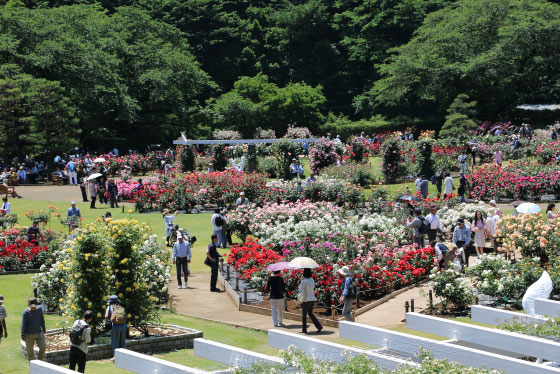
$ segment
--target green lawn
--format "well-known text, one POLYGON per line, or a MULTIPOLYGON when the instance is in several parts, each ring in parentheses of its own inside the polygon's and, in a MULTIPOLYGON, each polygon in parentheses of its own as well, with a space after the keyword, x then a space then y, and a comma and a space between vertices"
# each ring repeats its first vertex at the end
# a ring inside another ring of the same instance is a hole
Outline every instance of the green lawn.
MULTIPOLYGON (((203 213, 201 214, 178 214, 175 222, 182 228, 188 230, 191 235, 196 235, 198 240, 194 245, 192 249, 193 253, 193 260, 191 264, 191 271, 196 272, 209 272, 209 268, 203 264, 205 254, 212 232, 212 226, 210 222, 211 213, 203 213)), ((146 222, 150 227, 153 233, 157 234, 160 239, 164 242, 165 236, 165 232, 163 220, 161 213, 135 213, 130 205, 125 207, 124 214, 121 208, 110 209, 106 205, 99 209, 89 209, 89 203, 78 203, 83 219, 83 224, 87 224, 93 222, 107 211, 111 211, 112 215, 115 219, 126 217, 134 218, 141 222, 146 222)), ((35 200, 19 199, 11 199, 11 212, 18 214, 18 224, 24 226, 29 226, 32 222, 24 215, 26 211, 34 210, 47 209, 51 204, 57 207, 63 218, 65 218, 67 210, 70 207, 68 203, 35 200)), ((60 231, 68 236, 68 228, 60 223, 60 220, 52 214, 48 227, 56 231, 60 231)))

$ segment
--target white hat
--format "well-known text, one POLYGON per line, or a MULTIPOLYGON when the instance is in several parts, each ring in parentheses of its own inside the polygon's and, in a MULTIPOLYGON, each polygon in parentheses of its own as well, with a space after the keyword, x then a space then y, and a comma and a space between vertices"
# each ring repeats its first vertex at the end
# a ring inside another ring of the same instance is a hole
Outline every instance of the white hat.
POLYGON ((177 237, 177 239, 183 239, 183 235, 182 234, 178 234, 177 237))
POLYGON ((72 200, 71 205, 75 205, 76 203, 77 202, 73 201, 72 200))
POLYGON ((490 199, 489 204, 496 205, 496 201, 495 200, 491 200, 490 199))
POLYGON ((348 266, 343 266, 342 268, 338 270, 338 274, 339 273, 343 275, 348 276, 350 274, 350 270, 348 266))
POLYGON ((244 196, 246 194, 244 192, 240 192, 240 196, 244 196))

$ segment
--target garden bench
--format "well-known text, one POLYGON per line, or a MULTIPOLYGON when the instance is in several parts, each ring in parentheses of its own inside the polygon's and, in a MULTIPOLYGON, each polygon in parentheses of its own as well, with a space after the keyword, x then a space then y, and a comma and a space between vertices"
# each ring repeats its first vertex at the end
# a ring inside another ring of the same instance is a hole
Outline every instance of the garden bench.
POLYGON ((15 190, 15 187, 8 187, 2 184, 0 184, 0 195, 5 194, 5 197, 8 197, 8 194, 12 194, 10 195, 15 198, 16 197, 18 196, 15 190))
POLYGON ((52 173, 51 176, 51 180, 53 185, 63 185, 64 183, 64 178, 54 173, 52 173))

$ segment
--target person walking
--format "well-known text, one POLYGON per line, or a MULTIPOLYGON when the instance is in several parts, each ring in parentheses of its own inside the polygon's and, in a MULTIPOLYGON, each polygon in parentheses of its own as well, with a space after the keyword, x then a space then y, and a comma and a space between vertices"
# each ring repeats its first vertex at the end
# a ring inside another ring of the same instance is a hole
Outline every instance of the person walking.
POLYGON ((421 210, 417 208, 414 211, 414 218, 410 217, 408 219, 407 226, 414 230, 413 238, 413 242, 417 244, 419 249, 424 247, 424 233, 421 233, 424 219, 421 215, 421 210))
POLYGON ((416 193, 419 193, 421 189, 422 178, 420 174, 417 174, 417 177, 415 181, 416 191, 416 193))
POLYGON ((70 360, 69 369, 74 370, 78 367, 78 372, 83 373, 85 372, 85 368, 88 350, 88 344, 92 341, 90 324, 93 318, 93 311, 87 310, 83 315, 83 319, 79 319, 74 322, 70 334, 70 360))
POLYGON ((80 188, 83 200, 83 202, 87 202, 89 201, 87 198, 87 193, 86 189, 88 186, 88 181, 86 176, 82 177, 84 178, 81 178, 80 188))
POLYGON ((435 185, 438 192, 438 199, 441 195, 442 191, 442 187, 444 176, 443 172, 444 171, 440 170, 432 177, 433 183, 435 185))
POLYGON ((182 234, 178 234, 177 241, 173 246, 172 261, 176 266, 178 286, 179 289, 183 288, 181 280, 181 273, 182 271, 185 283, 184 287, 186 290, 188 280, 189 270, 188 265, 191 261, 192 255, 190 245, 190 243, 184 239, 182 234))
POLYGON ((440 220, 437 214, 437 208, 434 204, 430 208, 430 214, 427 215, 426 219, 430 225, 430 227, 428 231, 428 239, 430 243, 436 240, 438 231, 443 232, 440 220))
POLYGON ((461 199, 461 203, 466 203, 465 195, 466 191, 466 179, 463 173, 460 173, 459 182, 458 194, 459 194, 461 199))
POLYGON ((213 226, 213 234, 217 236, 218 238, 217 246, 219 247, 224 245, 224 241, 223 228, 224 220, 220 213, 220 209, 216 208, 212 217, 211 218, 211 222, 213 226))
POLYGON ((1 209, 4 213, 4 214, 9 215, 11 214, 11 206, 9 202, 8 203, 8 199, 6 196, 2 198, 3 203, 1 209))
POLYGON ((342 314, 347 321, 354 322, 351 311, 354 298, 356 295, 355 287, 353 283, 352 275, 348 266, 343 266, 338 272, 344 279, 344 287, 341 295, 338 301, 340 304, 344 304, 342 311, 342 314))
POLYGON ((115 208, 114 207, 118 208, 118 188, 114 180, 110 179, 108 182, 107 189, 108 194, 109 192, 110 206, 111 208, 115 208))
POLYGON ((501 167, 502 165, 503 160, 502 156, 502 152, 498 149, 496 149, 493 154, 494 160, 497 165, 501 167))
POLYGON ((467 156, 464 151, 458 158, 460 172, 464 174, 465 172, 466 174, 467 164, 467 156))
POLYGON ((97 182, 93 179, 88 181, 89 193, 91 199, 90 208, 91 209, 96 209, 95 204, 97 193, 97 182))
POLYGON ((115 350, 119 348, 124 348, 126 340, 126 311, 124 307, 120 305, 120 301, 117 295, 113 295, 109 297, 108 303, 109 304, 105 312, 105 319, 111 322, 111 342, 112 356, 111 361, 114 361, 115 350))
POLYGON ((37 299, 31 297, 28 301, 28 308, 25 309, 22 315, 21 328, 21 339, 26 342, 27 359, 30 361, 35 359, 34 346, 36 343, 39 349, 38 360, 43 360, 45 355, 46 349, 45 333, 46 333, 45 321, 42 309, 38 304, 37 299))
POLYGON ((445 199, 453 193, 453 191, 455 188, 454 186, 452 177, 451 177, 449 172, 447 172, 446 175, 444 182, 444 186, 443 197, 445 199))
POLYGON ((496 214, 496 209, 492 208, 491 207, 488 211, 488 217, 486 221, 487 223, 488 234, 491 239, 493 249, 494 249, 495 254, 498 254, 498 246, 496 238, 496 225, 499 221, 500 220, 500 216, 496 214))
POLYGON ((481 211, 476 211, 474 220, 471 226, 471 231, 475 233, 474 239, 475 243, 475 247, 477 255, 480 258, 483 254, 486 240, 487 232, 487 224, 485 220, 481 211))
POLYGON ((216 287, 218 274, 219 262, 219 258, 221 257, 217 251, 218 236, 215 234, 211 234, 211 242, 208 246, 208 249, 206 253, 207 257, 206 264, 211 267, 211 271, 210 290, 212 292, 221 292, 221 290, 216 287))
POLYGON ((2 338, 7 338, 8 336, 7 330, 6 319, 7 315, 6 310, 3 304, 4 302, 4 298, 1 294, 0 297, 0 343, 1 345, 2 338))
POLYGON ((176 218, 177 213, 176 211, 172 214, 170 214, 170 210, 166 208, 166 209, 163 210, 163 216, 165 228, 167 246, 171 246, 173 244, 170 242, 173 229, 173 222, 176 218))
POLYGON ((301 302, 302 316, 302 333, 307 334, 307 316, 310 317, 317 330, 317 333, 320 333, 323 327, 313 313, 313 310, 316 299, 315 294, 315 282, 312 277, 312 270, 306 267, 303 271, 303 275, 304 279, 300 283, 298 287, 298 301, 301 302))
POLYGON ((270 301, 271 312, 273 324, 276 327, 281 327, 283 324, 283 314, 285 299, 284 300, 285 283, 280 270, 278 270, 273 272, 273 273, 268 279, 265 289, 270 292, 269 302, 270 301))

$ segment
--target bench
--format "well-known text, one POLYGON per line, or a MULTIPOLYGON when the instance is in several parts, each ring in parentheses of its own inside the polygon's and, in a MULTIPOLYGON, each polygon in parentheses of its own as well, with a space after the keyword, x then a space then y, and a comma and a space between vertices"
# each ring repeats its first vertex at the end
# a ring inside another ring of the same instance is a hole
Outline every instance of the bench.
POLYGON ((0 195, 5 194, 5 198, 6 196, 7 198, 10 193, 13 198, 16 198, 18 195, 15 190, 15 187, 8 187, 2 184, 0 184, 0 195))

